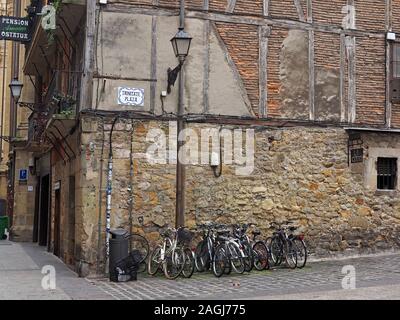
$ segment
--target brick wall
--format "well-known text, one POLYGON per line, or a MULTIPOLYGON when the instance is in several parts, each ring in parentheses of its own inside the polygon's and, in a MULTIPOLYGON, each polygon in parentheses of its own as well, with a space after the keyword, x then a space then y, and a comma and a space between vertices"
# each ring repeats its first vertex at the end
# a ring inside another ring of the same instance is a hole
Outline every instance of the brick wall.
POLYGON ((236 66, 242 78, 254 111, 258 114, 259 96, 259 70, 258 66, 259 54, 259 43, 258 30, 257 26, 247 25, 239 25, 223 23, 217 23, 216 26, 221 37, 227 47, 228 51, 236 66))
POLYGON ((236 5, 234 12, 234 13, 241 14, 258 15, 262 15, 263 13, 263 0, 237 0, 236 5))
POLYGON ((319 120, 332 121, 340 121, 340 72, 341 60, 340 47, 340 35, 336 34, 321 32, 315 32, 314 36, 315 50, 315 118, 319 120))
POLYGON ((347 5, 347 0, 338 0, 324 1, 318 0, 320 1, 313 1, 313 20, 318 23, 337 26, 339 27, 342 26, 342 22, 345 15, 342 13, 342 8, 347 5))
POLYGON ((357 66, 356 70, 357 76, 356 87, 357 85, 357 122, 372 124, 384 124, 385 110, 385 44, 384 40, 369 38, 356 38, 357 45, 356 48, 357 66))
POLYGON ((227 7, 227 3, 229 2, 222 0, 210 0, 209 3, 209 9, 213 11, 220 11, 225 12, 227 7))
POLYGON ((357 29, 367 30, 372 31, 385 31, 385 1, 367 0, 363 0, 361 1, 355 1, 356 13, 356 25, 357 29))
POLYGON ((271 1, 270 4, 270 13, 269 11, 270 16, 275 17, 283 17, 291 19, 298 20, 299 19, 297 11, 293 0, 281 0, 279 1, 271 1))
POLYGON ((268 77, 267 81, 268 91, 268 116, 275 117, 279 117, 281 114, 281 98, 280 91, 282 85, 280 79, 280 55, 282 44, 284 40, 288 34, 288 30, 273 27, 271 31, 271 36, 269 37, 268 50, 268 77))

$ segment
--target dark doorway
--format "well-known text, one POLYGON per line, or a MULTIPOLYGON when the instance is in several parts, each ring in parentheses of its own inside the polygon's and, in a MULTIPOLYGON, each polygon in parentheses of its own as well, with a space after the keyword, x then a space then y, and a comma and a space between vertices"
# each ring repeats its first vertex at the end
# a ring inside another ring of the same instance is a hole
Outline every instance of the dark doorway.
POLYGON ((40 197, 39 220, 39 246, 46 246, 48 239, 48 233, 47 235, 48 230, 49 210, 50 188, 50 179, 49 174, 41 178, 40 189, 40 197))
POLYGON ((75 261, 75 176, 70 176, 69 179, 69 199, 68 222, 68 259, 67 263, 70 265, 74 265, 75 261))
POLYGON ((58 189, 55 190, 54 217, 54 254, 59 257, 61 252, 60 247, 60 235, 61 237, 60 233, 61 207, 61 184, 58 189))
POLYGON ((38 230, 39 232, 39 224, 38 226, 39 221, 40 197, 40 190, 41 180, 39 176, 37 179, 37 183, 35 189, 35 202, 33 230, 33 242, 38 242, 39 235, 38 230))

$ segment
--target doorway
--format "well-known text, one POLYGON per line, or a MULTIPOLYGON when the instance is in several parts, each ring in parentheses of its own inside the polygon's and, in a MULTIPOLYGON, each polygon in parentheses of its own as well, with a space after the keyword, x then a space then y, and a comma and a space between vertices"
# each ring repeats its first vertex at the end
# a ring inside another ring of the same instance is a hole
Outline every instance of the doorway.
POLYGON ((55 201, 54 206, 55 204, 54 219, 54 254, 59 257, 60 257, 61 252, 60 248, 61 236, 60 231, 61 209, 61 184, 58 189, 55 190, 55 201))
POLYGON ((68 220, 68 254, 67 263, 70 265, 74 265, 75 261, 75 176, 70 176, 69 179, 69 197, 68 220))
POLYGON ((39 226, 38 231, 39 237, 38 242, 40 246, 46 246, 48 242, 48 226, 49 214, 50 192, 50 177, 51 176, 47 175, 41 178, 40 189, 40 201, 39 216, 39 220, 38 224, 39 226))
POLYGON ((40 200, 40 192, 41 178, 39 177, 37 177, 37 181, 35 189, 35 203, 34 214, 33 233, 33 239, 32 239, 34 243, 37 243, 39 238, 39 232, 38 234, 39 228, 39 220, 40 200))

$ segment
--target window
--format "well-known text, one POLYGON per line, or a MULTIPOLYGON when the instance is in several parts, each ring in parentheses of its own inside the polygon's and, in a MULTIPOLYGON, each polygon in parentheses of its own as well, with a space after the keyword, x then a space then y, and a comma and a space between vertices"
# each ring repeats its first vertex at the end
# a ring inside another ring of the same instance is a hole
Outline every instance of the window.
POLYGON ((392 75, 393 79, 400 79, 400 43, 395 43, 394 45, 393 43, 392 64, 392 75))
POLYGON ((391 55, 391 79, 390 83, 391 95, 391 102, 396 103, 400 102, 400 43, 393 43, 392 47, 393 49, 391 55))
POLYGON ((377 167, 377 188, 380 190, 395 190, 397 182, 397 158, 378 158, 377 167))

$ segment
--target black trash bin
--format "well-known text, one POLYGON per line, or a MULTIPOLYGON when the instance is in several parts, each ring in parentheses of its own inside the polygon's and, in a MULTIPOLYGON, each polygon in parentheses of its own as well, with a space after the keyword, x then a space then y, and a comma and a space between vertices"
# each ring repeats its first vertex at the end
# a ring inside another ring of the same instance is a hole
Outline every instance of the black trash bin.
POLYGON ((118 229, 110 231, 112 237, 109 243, 110 254, 109 259, 109 267, 110 281, 115 282, 119 281, 117 272, 116 267, 119 262, 128 256, 128 250, 129 245, 128 236, 128 232, 123 229, 118 229))

